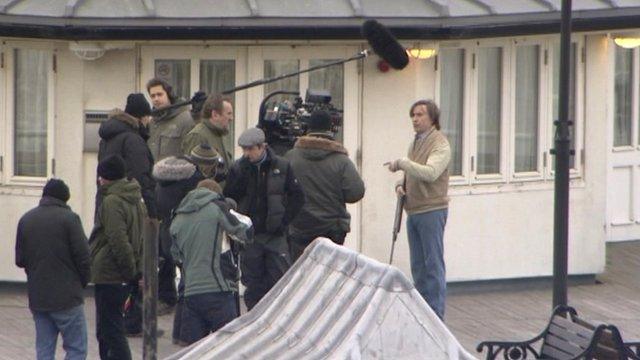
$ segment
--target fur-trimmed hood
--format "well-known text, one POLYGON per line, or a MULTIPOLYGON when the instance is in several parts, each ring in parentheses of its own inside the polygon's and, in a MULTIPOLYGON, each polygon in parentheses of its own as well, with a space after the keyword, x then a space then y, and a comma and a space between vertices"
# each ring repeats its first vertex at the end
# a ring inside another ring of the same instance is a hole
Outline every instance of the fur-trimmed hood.
POLYGON ((110 112, 108 120, 101 124, 99 130, 99 136, 103 139, 108 140, 123 132, 133 132, 138 133, 140 123, 138 119, 126 113, 122 110, 116 108, 110 112))
POLYGON ((308 135, 298 138, 293 148, 301 149, 302 156, 310 160, 321 160, 335 153, 348 155, 348 152, 343 145, 336 141, 321 137, 308 135))
POLYGON ((153 177, 160 182, 169 182, 187 179, 194 175, 196 171, 196 166, 185 159, 172 156, 170 156, 156 163, 153 168, 153 177))

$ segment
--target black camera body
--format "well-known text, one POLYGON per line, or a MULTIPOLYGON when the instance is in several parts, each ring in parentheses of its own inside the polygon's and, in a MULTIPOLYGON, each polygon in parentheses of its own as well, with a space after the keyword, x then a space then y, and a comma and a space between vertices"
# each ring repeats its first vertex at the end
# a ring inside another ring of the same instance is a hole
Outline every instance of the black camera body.
POLYGON ((263 100, 261 104, 258 125, 265 133, 266 141, 275 152, 279 155, 283 155, 287 151, 293 147, 298 137, 308 134, 308 124, 312 113, 317 110, 323 110, 330 114, 331 120, 331 133, 336 134, 342 125, 343 118, 342 111, 336 108, 331 103, 331 96, 329 92, 324 90, 316 90, 308 89, 304 102, 297 92, 278 91, 270 94, 263 100), (271 97, 282 94, 291 95, 297 95, 293 101, 268 102, 271 97))

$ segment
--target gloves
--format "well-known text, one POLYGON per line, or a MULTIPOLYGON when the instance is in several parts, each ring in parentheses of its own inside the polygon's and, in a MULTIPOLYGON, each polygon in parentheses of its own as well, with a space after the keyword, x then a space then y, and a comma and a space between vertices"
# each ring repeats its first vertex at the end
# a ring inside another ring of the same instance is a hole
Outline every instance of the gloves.
POLYGON ((237 282, 240 278, 240 274, 237 263, 236 263, 235 259, 230 249, 220 254, 220 265, 222 273, 225 279, 229 280, 233 282, 237 282))

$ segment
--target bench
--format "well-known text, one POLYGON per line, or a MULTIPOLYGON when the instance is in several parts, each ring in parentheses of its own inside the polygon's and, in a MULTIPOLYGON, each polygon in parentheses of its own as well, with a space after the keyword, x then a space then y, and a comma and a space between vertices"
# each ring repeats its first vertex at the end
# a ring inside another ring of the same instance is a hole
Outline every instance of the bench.
POLYGON ((537 336, 529 340, 519 342, 509 341, 484 341, 477 346, 476 351, 481 352, 486 348, 486 359, 491 360, 498 358, 509 360, 528 359, 556 359, 560 360, 579 359, 640 359, 638 352, 640 343, 623 343, 619 330, 615 326, 604 324, 594 325, 578 317, 575 309, 567 306, 559 306, 554 311, 546 328, 537 336))

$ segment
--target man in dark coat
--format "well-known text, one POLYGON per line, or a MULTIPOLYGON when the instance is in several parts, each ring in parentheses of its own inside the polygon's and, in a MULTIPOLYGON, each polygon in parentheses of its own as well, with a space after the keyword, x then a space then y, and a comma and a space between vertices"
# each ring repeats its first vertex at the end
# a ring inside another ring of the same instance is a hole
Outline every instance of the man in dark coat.
POLYGON ((332 137, 330 115, 325 111, 320 110, 312 113, 309 123, 309 134, 298 139, 293 148, 284 156, 289 160, 305 194, 305 204, 300 213, 291 223, 289 240, 292 260, 296 261, 309 243, 318 237, 325 237, 340 245, 344 243, 346 235, 350 230, 350 215, 346 208, 346 203, 354 203, 363 198, 365 191, 365 186, 355 166, 348 156, 347 150, 332 137))
POLYGON ((124 333, 123 314, 123 307, 130 289, 126 284, 137 283, 142 275, 141 270, 144 220, 147 215, 142 200, 139 182, 125 178, 125 162, 119 155, 111 155, 98 164, 97 172, 99 177, 100 191, 105 198, 97 212, 97 220, 91 235, 91 257, 92 281, 95 285, 96 321, 96 333, 101 359, 113 359, 124 360, 131 359, 131 353, 124 333))
POLYGON ((245 247, 241 254, 242 283, 246 286, 244 298, 248 309, 252 308, 275 284, 289 268, 291 264, 286 237, 288 225, 304 205, 304 194, 288 161, 276 155, 266 144, 264 132, 257 128, 251 128, 242 133, 237 142, 243 148, 243 157, 235 162, 228 174, 226 186, 223 191, 224 195, 237 201, 239 212, 250 216, 255 230, 255 238, 253 243, 245 247))
MULTIPOLYGON (((126 166, 126 177, 130 179, 136 179, 141 186, 143 199, 150 217, 157 218, 157 210, 155 198, 155 182, 151 175, 154 161, 145 139, 147 135, 146 128, 141 125, 141 119, 150 115, 150 107, 143 94, 137 93, 128 95, 125 111, 114 109, 106 122, 102 123, 99 129, 100 142, 98 156, 98 162, 112 155, 119 155, 124 159, 126 166)), ((99 191, 96 196, 96 212, 102 199, 99 191)))
POLYGON ((67 359, 85 359, 87 355, 87 335, 86 322, 83 307, 83 291, 90 279, 90 264, 88 243, 79 216, 72 211, 66 203, 70 197, 69 189, 62 180, 50 179, 45 186, 39 206, 26 213, 20 220, 18 225, 15 252, 15 261, 17 266, 25 269, 27 275, 29 307, 32 312, 36 329, 36 347, 38 359, 54 359, 58 332, 63 336, 63 348, 67 351, 67 359))

